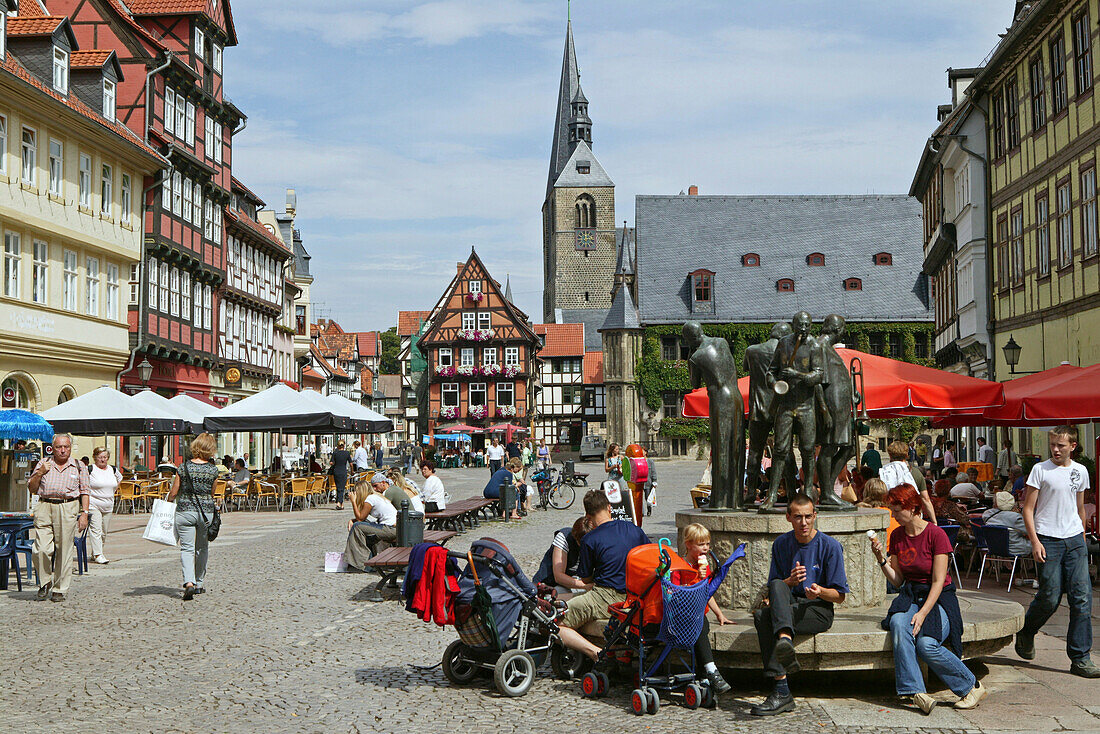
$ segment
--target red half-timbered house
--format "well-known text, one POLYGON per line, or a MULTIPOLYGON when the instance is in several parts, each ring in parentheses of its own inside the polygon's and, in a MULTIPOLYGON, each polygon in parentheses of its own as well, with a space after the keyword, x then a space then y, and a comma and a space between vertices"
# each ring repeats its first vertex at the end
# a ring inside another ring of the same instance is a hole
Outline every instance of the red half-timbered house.
POLYGON ((481 428, 506 422, 529 426, 532 415, 531 395, 533 382, 537 376, 537 357, 540 341, 529 323, 528 317, 507 299, 476 253, 472 251, 468 260, 458 265, 457 274, 427 319, 431 325, 416 344, 428 363, 429 436, 449 424, 464 423, 481 428))
MULTIPOLYGON (((146 357, 155 367, 150 386, 168 392, 192 391, 209 394, 211 383, 220 384, 219 305, 227 273, 225 211, 232 201, 232 136, 246 118, 223 94, 223 49, 237 44, 229 0, 46 0, 51 13, 68 16, 80 47, 114 50, 124 78, 117 85, 117 119, 146 140, 169 160, 171 166, 144 181, 144 250, 142 264, 131 273, 131 290, 138 298, 130 304, 131 344, 136 349, 134 364, 146 357)), ((123 373, 122 384, 141 387, 136 369, 123 373)))

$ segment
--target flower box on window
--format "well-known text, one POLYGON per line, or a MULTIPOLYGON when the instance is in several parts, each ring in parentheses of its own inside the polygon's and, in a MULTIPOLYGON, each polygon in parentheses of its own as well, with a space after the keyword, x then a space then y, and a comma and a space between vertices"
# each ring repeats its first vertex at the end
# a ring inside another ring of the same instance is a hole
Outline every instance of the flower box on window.
POLYGON ((483 294, 480 292, 476 292, 474 293, 468 293, 466 296, 467 299, 475 303, 480 303, 483 298, 483 294))
POLYGON ((456 419, 458 416, 458 408, 451 406, 445 406, 440 408, 439 413, 440 418, 445 419, 456 419))
POLYGON ((459 338, 463 340, 474 341, 484 341, 493 338, 493 329, 461 329, 458 333, 459 338))
POLYGON ((514 406, 501 406, 496 409, 496 417, 514 417, 516 414, 516 410, 514 406))
POLYGON ((482 367, 480 373, 485 376, 495 376, 501 374, 502 370, 501 366, 497 364, 490 364, 482 367))
POLYGON ((444 367, 440 367, 437 371, 437 375, 441 377, 453 377, 456 373, 456 368, 452 366, 446 366, 444 367))
POLYGON ((469 409, 469 416, 475 419, 484 419, 488 414, 488 410, 486 406, 482 405, 471 405, 469 409))
POLYGON ((457 375, 469 377, 478 374, 478 368, 474 366, 470 365, 464 365, 458 367, 456 371, 457 375))
POLYGON ((522 373, 522 368, 517 365, 510 365, 505 367, 504 367, 502 372, 503 376, 511 378, 517 376, 522 373))

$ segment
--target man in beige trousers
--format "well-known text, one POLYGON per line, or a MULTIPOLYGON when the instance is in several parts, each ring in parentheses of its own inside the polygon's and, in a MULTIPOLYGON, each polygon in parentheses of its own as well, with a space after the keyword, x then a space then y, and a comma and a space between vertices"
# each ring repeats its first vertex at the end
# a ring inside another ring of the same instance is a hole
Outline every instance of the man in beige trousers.
POLYGON ((38 495, 39 500, 34 513, 35 538, 32 551, 33 563, 41 585, 37 593, 37 600, 64 601, 72 577, 74 557, 74 538, 76 533, 85 531, 89 520, 89 474, 84 464, 71 456, 72 438, 67 434, 55 434, 52 444, 52 457, 41 460, 28 481, 29 491, 38 495))

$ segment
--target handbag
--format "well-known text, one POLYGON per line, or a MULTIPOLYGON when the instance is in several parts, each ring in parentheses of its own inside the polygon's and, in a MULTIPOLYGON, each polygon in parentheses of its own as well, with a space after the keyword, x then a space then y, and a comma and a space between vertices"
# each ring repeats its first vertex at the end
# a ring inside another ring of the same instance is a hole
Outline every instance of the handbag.
POLYGON ((214 508, 212 517, 208 520, 202 508, 201 503, 194 493, 192 481, 187 470, 187 461, 182 466, 182 472, 183 476, 186 480, 187 489, 206 527, 208 542, 215 540, 220 532, 221 520, 221 516, 216 506, 214 508))

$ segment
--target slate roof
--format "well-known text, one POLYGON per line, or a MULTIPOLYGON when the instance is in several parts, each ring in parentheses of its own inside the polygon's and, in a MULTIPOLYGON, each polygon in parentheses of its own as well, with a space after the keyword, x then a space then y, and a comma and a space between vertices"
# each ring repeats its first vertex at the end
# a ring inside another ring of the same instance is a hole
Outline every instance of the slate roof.
POLYGON ((601 331, 608 330, 641 329, 641 322, 638 309, 632 298, 628 288, 623 287, 618 290, 613 298, 612 304, 603 323, 600 327, 601 331))
POLYGON ((602 338, 598 331, 605 321, 608 311, 607 309, 561 309, 561 323, 579 323, 584 325, 584 346, 586 350, 602 350, 602 338))
POLYGON ((579 187, 614 186, 613 182, 594 155, 591 149, 585 141, 579 141, 553 185, 556 188, 579 187), (585 174, 577 172, 577 161, 589 161, 589 173, 585 174))
POLYGON ((567 31, 555 117, 554 130, 547 186, 547 196, 554 186, 569 157, 570 151, 569 132, 568 128, 571 115, 571 101, 579 88, 579 73, 576 58, 570 20, 567 25, 567 31))
POLYGON ((432 312, 428 311, 399 311, 398 318, 397 332, 399 336, 411 336, 419 327, 421 322, 427 320, 432 312))
POLYGON ((295 274, 297 276, 310 276, 309 265, 311 257, 303 245, 299 230, 293 229, 292 234, 295 274))
POLYGON ((723 323, 771 323, 805 309, 817 320, 834 311, 852 322, 897 321, 933 321, 928 305, 927 280, 921 273, 923 235, 920 204, 905 195, 871 195, 863 196, 640 196, 636 197, 637 287, 640 316, 643 323, 680 323, 690 319, 723 323), (688 273, 702 267, 714 271, 714 308, 711 314, 692 314, 688 273), (817 251, 825 255, 826 266, 807 266, 806 256, 817 251), (741 255, 754 252, 760 256, 759 267, 742 267, 741 255), (854 276, 862 280, 862 291, 844 291, 843 280, 854 276), (873 254, 891 253, 892 266, 873 265, 873 254), (791 277, 795 292, 777 292, 776 281, 791 277))
POLYGON ((583 323, 565 323, 561 324, 534 324, 534 332, 541 336, 545 336, 545 344, 539 352, 539 357, 558 357, 584 355, 585 349, 584 341, 585 329, 583 323))

